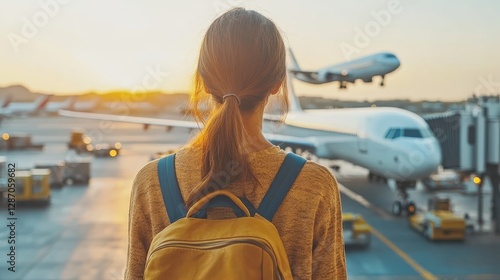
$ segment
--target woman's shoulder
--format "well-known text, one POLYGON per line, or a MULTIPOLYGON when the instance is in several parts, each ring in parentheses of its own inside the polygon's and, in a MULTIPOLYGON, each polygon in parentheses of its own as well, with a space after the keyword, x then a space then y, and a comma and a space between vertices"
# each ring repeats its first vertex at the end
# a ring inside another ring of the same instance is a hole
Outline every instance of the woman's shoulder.
POLYGON ((330 195, 338 191, 338 184, 336 179, 334 175, 329 168, 314 161, 308 160, 302 169, 302 170, 297 179, 298 184, 303 188, 308 189, 312 192, 317 193, 324 195, 330 195))
MULTIPOLYGON (((313 193, 319 193, 323 195, 328 195, 337 191, 338 187, 337 182, 335 177, 329 168, 314 161, 308 160, 303 167, 296 180, 297 184, 300 188, 312 190, 313 193)), ((253 160, 259 161, 255 165, 257 169, 263 170, 263 172, 273 172, 274 168, 270 167, 275 163, 279 166, 288 153, 278 147, 272 148, 260 152, 254 155, 253 160)))
MULTIPOLYGON (((155 184, 159 184, 158 179, 158 164, 161 158, 147 162, 145 165, 144 164, 141 168, 137 173, 134 182, 135 185, 140 184, 140 185, 151 184, 151 183, 155 184)), ((176 158, 175 162, 176 166, 178 165, 182 165, 184 161, 189 158, 198 154, 198 150, 196 148, 189 146, 185 146, 175 151, 175 158, 176 158)), ((166 157, 167 155, 163 156, 166 157)))
POLYGON ((141 193, 148 190, 151 185, 158 185, 157 167, 159 159, 156 159, 149 162, 142 166, 140 170, 137 172, 133 182, 133 188, 135 192, 141 193))

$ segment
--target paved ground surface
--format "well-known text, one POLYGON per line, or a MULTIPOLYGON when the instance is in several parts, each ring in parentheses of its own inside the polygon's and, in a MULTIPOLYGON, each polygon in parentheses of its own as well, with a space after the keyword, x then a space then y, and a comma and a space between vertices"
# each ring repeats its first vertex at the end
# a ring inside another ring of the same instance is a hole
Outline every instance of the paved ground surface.
MULTIPOLYGON (((35 162, 54 161, 76 157, 66 147, 70 132, 74 128, 83 128, 95 139, 106 142, 119 141, 123 143, 122 154, 116 158, 94 158, 91 167, 92 177, 89 185, 75 185, 53 190, 51 204, 47 207, 25 206, 16 210, 16 272, 7 271, 8 245, 7 211, 4 204, 0 210, 0 279, 123 279, 127 246, 127 219, 130 190, 135 173, 150 159, 150 155, 183 144, 189 137, 188 131, 177 129, 165 134, 165 129, 152 127, 147 131, 143 131, 141 125, 125 124, 113 124, 96 121, 48 117, 39 119, 25 118, 5 120, 0 127, 0 132, 25 132, 33 134, 33 142, 46 143, 43 151, 0 151, 1 155, 6 155, 9 162, 15 162, 20 168, 31 168, 35 162)), ((482 231, 469 233, 465 242, 430 242, 409 227, 405 217, 395 217, 390 214, 390 207, 395 195, 386 184, 367 182, 365 170, 340 162, 340 171, 335 173, 343 188, 343 211, 361 213, 374 230, 371 246, 366 249, 347 249, 349 279, 500 279, 500 267, 498 263, 500 248, 500 237, 489 233, 490 223, 486 223, 482 231)), ((447 192, 453 201, 455 210, 461 214, 467 212, 474 224, 477 216, 477 196, 465 195, 460 192, 447 192)), ((417 207, 425 208, 427 198, 431 195, 420 186, 411 193, 411 198, 417 203, 417 207)), ((485 195, 485 218, 489 218, 489 196, 485 195)))

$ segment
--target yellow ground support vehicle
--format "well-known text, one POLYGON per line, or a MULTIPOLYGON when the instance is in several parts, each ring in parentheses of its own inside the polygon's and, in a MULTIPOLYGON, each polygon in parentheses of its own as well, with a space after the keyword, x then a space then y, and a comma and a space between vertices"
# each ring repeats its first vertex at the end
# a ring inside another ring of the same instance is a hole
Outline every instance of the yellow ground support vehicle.
POLYGON ((70 139, 68 143, 68 148, 73 149, 78 153, 84 152, 93 154, 98 157, 115 157, 119 155, 119 152, 122 146, 120 142, 117 142, 113 144, 105 144, 107 143, 93 145, 90 136, 85 135, 83 131, 75 130, 77 131, 72 131, 70 139))
POLYGON ((15 184, 15 196, 16 202, 38 202, 44 205, 48 205, 50 202, 51 194, 51 190, 49 181, 50 171, 49 169, 32 169, 28 171, 26 170, 16 171, 15 184))
POLYGON ((428 240, 465 240, 466 229, 467 225, 465 219, 454 214, 451 210, 450 198, 444 198, 434 197, 429 199, 428 211, 422 214, 416 214, 409 217, 410 225, 412 227, 423 234, 428 240))
POLYGON ((344 244, 347 246, 358 246, 364 248, 370 247, 371 239, 371 228, 366 222, 361 215, 352 213, 342 213, 343 228, 344 244))

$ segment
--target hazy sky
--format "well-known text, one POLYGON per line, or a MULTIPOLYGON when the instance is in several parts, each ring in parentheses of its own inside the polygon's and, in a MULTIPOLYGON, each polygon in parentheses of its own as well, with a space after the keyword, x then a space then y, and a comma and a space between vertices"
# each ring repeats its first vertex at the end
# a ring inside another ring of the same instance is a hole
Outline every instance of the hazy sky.
POLYGON ((465 99, 475 91, 483 93, 500 92, 500 1, 407 0, 375 1, 362 0, 334 1, 330 0, 292 1, 191 0, 183 1, 135 0, 26 0, 20 1, 0 0, 0 86, 23 84, 32 90, 47 93, 66 94, 123 89, 135 90, 142 86, 169 92, 189 91, 202 36, 212 21, 231 6, 242 6, 254 9, 273 19, 282 31, 288 46, 293 48, 295 55, 304 70, 313 70, 349 59, 381 51, 395 52, 401 62, 401 67, 386 77, 386 87, 378 87, 378 80, 371 84, 350 85, 347 90, 338 90, 338 83, 322 85, 309 85, 299 81, 293 82, 299 94, 328 96, 343 99, 369 100, 394 98, 457 100, 465 99))

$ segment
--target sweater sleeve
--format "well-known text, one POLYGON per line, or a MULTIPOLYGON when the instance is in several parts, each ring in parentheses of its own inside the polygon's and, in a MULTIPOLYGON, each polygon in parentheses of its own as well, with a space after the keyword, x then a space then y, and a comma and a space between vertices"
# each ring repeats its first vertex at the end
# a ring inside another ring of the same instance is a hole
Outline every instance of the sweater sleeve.
POLYGON ((321 199, 318 206, 315 219, 314 226, 313 254, 312 271, 312 279, 347 279, 345 253, 342 226, 342 212, 338 184, 335 178, 328 169, 323 167, 320 172, 324 174, 326 188, 324 188, 324 194, 321 199))
POLYGON ((144 279, 144 275, 145 263, 150 244, 148 244, 148 240, 152 240, 151 222, 149 216, 146 215, 144 211, 146 209, 145 202, 147 194, 140 190, 146 189, 145 183, 147 184, 146 180, 143 180, 143 172, 140 171, 137 175, 134 181, 131 193, 129 212, 128 239, 128 243, 127 264, 125 274, 125 280, 135 280, 144 279))

